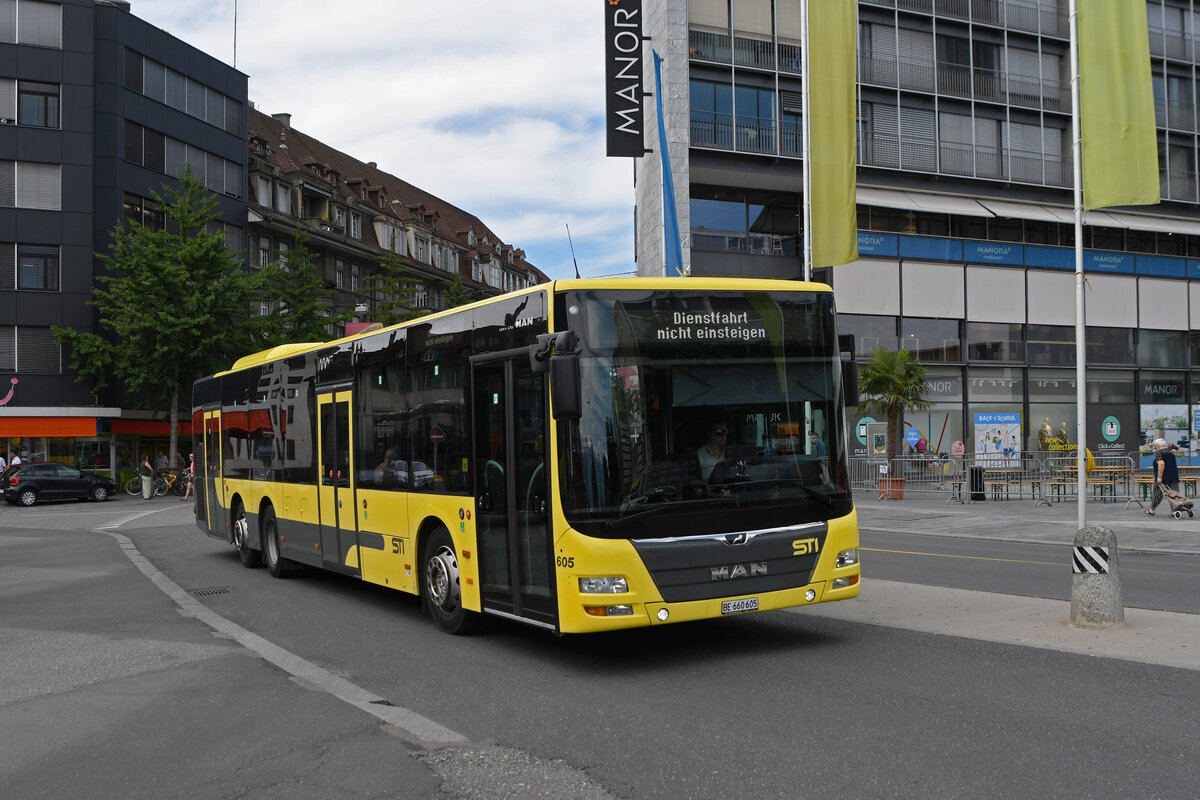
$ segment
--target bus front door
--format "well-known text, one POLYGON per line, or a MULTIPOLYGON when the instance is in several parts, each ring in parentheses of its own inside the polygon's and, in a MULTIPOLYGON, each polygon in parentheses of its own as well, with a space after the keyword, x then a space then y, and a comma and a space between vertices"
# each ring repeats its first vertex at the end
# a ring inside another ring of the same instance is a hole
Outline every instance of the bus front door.
POLYGON ((320 466, 319 492, 320 542, 323 563, 327 569, 353 575, 360 575, 360 566, 357 555, 357 520, 354 502, 354 476, 351 470, 350 454, 351 446, 350 391, 318 395, 318 447, 320 466), (348 559, 352 549, 356 554, 348 559))
POLYGON ((545 375, 532 373, 527 355, 514 359, 487 361, 487 356, 477 357, 473 365, 473 412, 475 436, 474 466, 475 472, 477 548, 480 560, 482 601, 485 611, 522 618, 556 628, 557 620, 547 474, 547 427, 545 375))

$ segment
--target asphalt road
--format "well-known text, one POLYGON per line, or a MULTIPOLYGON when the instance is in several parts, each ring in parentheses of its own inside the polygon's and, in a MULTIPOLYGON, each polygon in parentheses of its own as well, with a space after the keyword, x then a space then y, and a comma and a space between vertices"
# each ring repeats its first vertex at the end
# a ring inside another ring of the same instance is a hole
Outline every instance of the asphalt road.
MULTIPOLYGON (((463 738, 439 746, 420 741, 244 652, 236 643, 177 613, 169 599, 124 559, 111 536, 70 527, 70 517, 0 517, 0 653, 0 684, 30 687, 0 703, 0 785, 18 796, 568 798, 790 798, 833 794, 869 798, 1191 796, 1200 781, 1200 719, 1185 712, 1200 694, 1200 672, 840 621, 805 612, 777 612, 595 637, 556 637, 514 624, 494 622, 478 637, 446 637, 420 614, 418 600, 322 573, 281 581, 241 566, 230 547, 200 534, 180 512, 165 506, 119 527, 148 562, 216 614, 338 681, 360 688, 388 709, 409 712, 463 738), (78 680, 56 680, 65 663, 78 680), (38 539, 52 523, 67 529, 38 539)), ((96 507, 74 509, 95 526, 96 507)), ((112 504, 128 518, 134 504, 112 504)))
MULTIPOLYGON (((863 577, 1008 594, 1071 600, 1071 548, 1065 545, 1039 544, 923 534, 861 532, 863 577)), ((1119 562, 1124 607, 1200 614, 1200 556, 1157 552, 1122 552, 1119 562)))

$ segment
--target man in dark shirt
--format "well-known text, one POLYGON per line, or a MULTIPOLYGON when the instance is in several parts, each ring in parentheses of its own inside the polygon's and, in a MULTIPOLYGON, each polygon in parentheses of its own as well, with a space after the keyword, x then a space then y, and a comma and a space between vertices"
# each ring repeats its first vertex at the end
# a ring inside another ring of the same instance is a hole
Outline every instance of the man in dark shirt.
POLYGON ((1155 481, 1153 488, 1151 506, 1145 513, 1153 516, 1156 508, 1163 499, 1162 487, 1166 486, 1178 492, 1179 476, 1176 458, 1164 439, 1160 438, 1154 441, 1153 445, 1155 452, 1154 459, 1155 481))

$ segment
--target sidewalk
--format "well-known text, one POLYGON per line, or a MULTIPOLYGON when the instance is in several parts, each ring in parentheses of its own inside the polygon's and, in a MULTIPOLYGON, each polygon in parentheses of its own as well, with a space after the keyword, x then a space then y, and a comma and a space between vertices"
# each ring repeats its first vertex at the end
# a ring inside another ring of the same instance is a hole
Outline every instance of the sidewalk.
MULTIPOLYGON (((856 489, 853 494, 861 530, 992 539, 1000 541, 1071 545, 1078 528, 1078 505, 1074 497, 1066 502, 1035 505, 1032 499, 946 503, 950 493, 943 491, 905 492, 902 500, 878 500, 878 492, 856 489)), ((1198 497, 1195 518, 1173 519, 1165 502, 1160 505, 1155 517, 1143 514, 1149 503, 1101 502, 1089 501, 1086 506, 1086 525, 1106 527, 1113 531, 1121 552, 1149 552, 1200 555, 1200 501, 1198 497)))

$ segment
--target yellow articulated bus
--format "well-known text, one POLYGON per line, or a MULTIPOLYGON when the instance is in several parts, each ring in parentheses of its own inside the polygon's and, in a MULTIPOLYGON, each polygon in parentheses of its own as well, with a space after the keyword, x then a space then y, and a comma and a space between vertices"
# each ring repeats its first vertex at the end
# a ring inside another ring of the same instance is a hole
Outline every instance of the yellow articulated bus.
POLYGON ((844 417, 846 394, 858 391, 852 361, 842 361, 832 291, 822 284, 765 279, 567 279, 328 343, 286 345, 240 359, 229 370, 194 383, 197 526, 234 546, 247 568, 265 565, 276 578, 305 566, 325 569, 419 596, 437 624, 450 633, 465 632, 486 615, 512 619, 560 633, 584 633, 740 614, 856 597, 859 591, 858 527, 849 487, 844 417))

